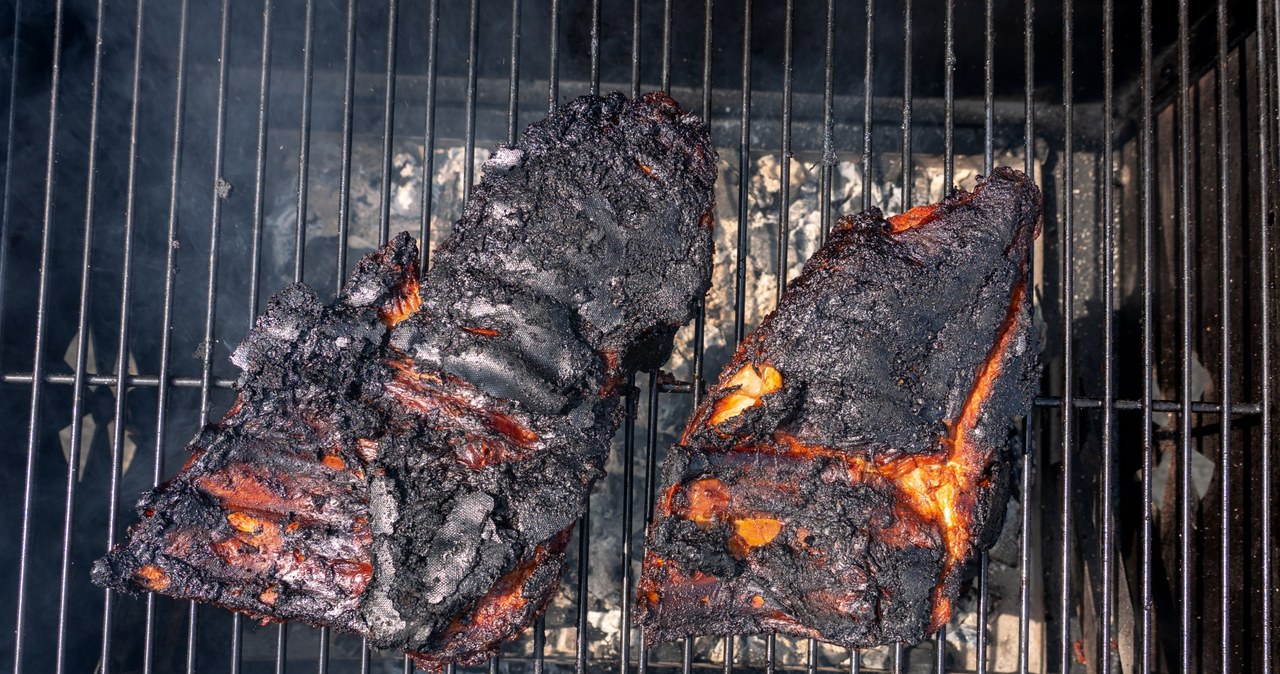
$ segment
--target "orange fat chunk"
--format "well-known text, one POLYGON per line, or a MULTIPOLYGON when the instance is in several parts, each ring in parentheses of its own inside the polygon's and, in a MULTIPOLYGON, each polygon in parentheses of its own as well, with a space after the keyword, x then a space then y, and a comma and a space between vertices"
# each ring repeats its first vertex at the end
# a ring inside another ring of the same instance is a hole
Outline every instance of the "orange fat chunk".
POLYGON ((887 220, 890 233, 897 234, 931 222, 938 217, 939 204, 929 204, 915 207, 903 213, 891 217, 887 220))
POLYGON ((225 516, 233 528, 239 531, 246 533, 256 534, 262 531, 263 527, 263 521, 244 512, 234 511, 225 516))
POLYGON ((720 480, 713 478, 704 478, 690 484, 687 489, 688 506, 684 518, 699 524, 706 524, 710 522, 721 512, 727 508, 730 498, 728 488, 720 480))
POLYGON ((780 533, 783 524, 776 519, 768 518, 742 518, 734 521, 735 534, 750 548, 760 547, 769 543, 780 533))
POLYGON ((144 565, 137 570, 135 575, 146 589, 154 591, 164 591, 170 584, 170 580, 166 572, 157 566, 153 565, 144 565))
POLYGON ((711 425, 718 425, 740 414, 745 410, 758 405, 762 396, 777 392, 782 386, 782 377, 779 371, 767 364, 762 365, 758 371, 752 364, 747 364, 728 381, 725 388, 738 387, 716 403, 710 421, 711 425))

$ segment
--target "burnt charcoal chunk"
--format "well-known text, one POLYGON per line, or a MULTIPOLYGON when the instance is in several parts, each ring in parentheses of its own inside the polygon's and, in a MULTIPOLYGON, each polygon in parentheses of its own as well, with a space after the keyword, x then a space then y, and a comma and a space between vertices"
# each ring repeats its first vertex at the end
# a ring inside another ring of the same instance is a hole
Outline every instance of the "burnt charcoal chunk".
POLYGON ((650 529, 637 602, 638 621, 653 644, 692 634, 750 634, 774 630, 852 647, 919 641, 948 620, 965 563, 992 542, 1002 524, 1009 479, 1008 441, 1013 419, 1028 412, 1038 378, 1027 265, 1041 221, 1041 196, 1034 184, 1018 171, 1001 167, 969 193, 957 192, 943 201, 884 220, 878 210, 840 219, 828 243, 810 259, 771 315, 744 342, 692 417, 664 466, 664 484, 650 529))
POLYGON ((234 408, 191 441, 192 459, 177 476, 143 497, 126 539, 93 567, 96 583, 127 591, 148 590, 217 604, 267 620, 298 620, 362 634, 378 647, 404 649, 424 667, 479 661, 526 627, 544 609, 556 588, 571 530, 584 511, 620 418, 620 388, 637 366, 658 364, 670 354, 674 332, 690 319, 710 280, 712 190, 716 158, 703 123, 660 93, 634 101, 615 95, 581 97, 528 129, 518 144, 494 152, 452 237, 440 246, 434 268, 419 280, 417 243, 405 233, 360 262, 337 299, 325 306, 302 284, 280 291, 232 359, 242 369, 234 408))

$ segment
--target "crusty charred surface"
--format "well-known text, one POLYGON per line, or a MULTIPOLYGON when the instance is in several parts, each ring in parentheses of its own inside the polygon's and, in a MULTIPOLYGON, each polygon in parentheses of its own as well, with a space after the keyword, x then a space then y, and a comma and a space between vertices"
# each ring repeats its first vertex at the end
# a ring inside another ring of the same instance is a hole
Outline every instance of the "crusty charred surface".
POLYGON ((143 497, 127 540, 94 566, 98 583, 128 591, 149 590, 218 604, 270 620, 295 619, 367 635, 377 647, 406 649, 424 666, 478 661, 533 621, 555 591, 572 527, 584 511, 620 418, 618 385, 639 367, 659 364, 669 356, 675 331, 690 318, 710 279, 710 212, 716 160, 704 125, 661 93, 631 102, 618 95, 577 99, 528 129, 519 144, 495 151, 452 238, 441 246, 432 270, 418 282, 416 243, 405 234, 361 261, 340 296, 326 307, 302 284, 280 292, 232 359, 243 369, 236 406, 192 441, 193 460, 175 478, 143 497))
POLYGON ((417 256, 413 241, 406 235, 361 261, 337 300, 325 307, 304 284, 293 285, 273 297, 265 314, 231 358, 242 368, 236 403, 222 420, 203 429, 189 445, 193 457, 177 476, 141 498, 137 507, 142 520, 130 528, 127 540, 94 566, 95 582, 127 591, 154 590, 178 597, 202 600, 270 619, 296 619, 348 630, 362 630, 361 598, 373 577, 367 479, 374 467, 370 443, 384 432, 388 416, 376 408, 377 391, 393 374, 384 362, 385 314, 395 306, 405 283, 416 283, 417 256))
POLYGON ((403 368, 390 384, 395 407, 415 410, 412 427, 380 447, 382 472, 371 477, 375 572, 365 609, 381 645, 409 645, 425 663, 440 648, 444 659, 475 659, 529 623, 556 587, 542 571, 518 589, 527 610, 483 613, 478 620, 503 620, 504 628, 455 629, 455 622, 515 569, 544 554, 537 567, 559 567, 564 547, 553 542, 581 517, 621 416, 618 384, 639 367, 655 366, 669 356, 675 331, 691 317, 710 280, 711 234, 702 216, 711 208, 716 161, 705 126, 661 93, 631 103, 616 95, 580 98, 528 128, 518 144, 493 153, 452 237, 440 247, 422 289, 421 308, 392 331, 388 347, 412 360, 412 371, 434 375, 416 378, 403 368), (502 407, 441 398, 436 380, 467 382, 476 397, 504 402, 502 407), (458 404, 478 414, 453 413, 458 404), (383 569, 406 569, 414 573, 382 573, 383 569), (382 496, 408 493, 413 500, 382 496))
POLYGON ((573 528, 569 528, 534 549, 533 554, 499 579, 487 593, 474 603, 470 610, 458 616, 422 650, 409 653, 419 668, 434 671, 451 662, 474 659, 471 654, 478 652, 492 653, 505 640, 532 622, 546 607, 554 593, 564 566, 564 552, 573 528))
POLYGON ((965 563, 998 535, 1008 491, 1010 422, 1028 410, 1038 375, 1026 268, 1042 214, 1040 192, 1023 174, 1001 167, 973 190, 886 220, 876 211, 841 219, 829 243, 816 253, 771 314, 736 353, 668 456, 638 592, 638 618, 652 644, 691 634, 757 633, 773 630, 860 648, 893 641, 916 642, 947 621, 965 563))

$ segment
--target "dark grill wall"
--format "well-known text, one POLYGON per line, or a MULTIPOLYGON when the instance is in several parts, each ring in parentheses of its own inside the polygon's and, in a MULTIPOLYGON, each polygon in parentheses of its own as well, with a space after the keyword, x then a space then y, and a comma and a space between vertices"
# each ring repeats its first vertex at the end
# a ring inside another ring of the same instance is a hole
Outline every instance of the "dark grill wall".
POLYGON ((540 625, 508 646, 488 671, 739 669, 1106 672, 1275 671, 1276 547, 1276 228, 1280 3, 1032 0, 542 1, 342 0, 8 0, 0 5, 0 124, 4 124, 3 233, 0 242, 0 414, 6 470, 0 472, 0 632, 0 664, 19 672, 403 671, 400 655, 367 651, 358 639, 295 625, 260 627, 224 611, 158 597, 109 596, 88 582, 88 567, 132 521, 135 496, 182 465, 186 439, 230 404, 235 370, 227 358, 269 295, 295 279, 330 294, 356 257, 403 228, 437 243, 447 235, 481 159, 559 101, 590 91, 668 89, 687 108, 709 117, 721 156, 716 274, 703 322, 682 332, 668 372, 638 375, 629 417, 559 596, 540 625), (875 205, 894 213, 1005 162, 1033 172, 1046 193, 1046 221, 1034 268, 1046 377, 1034 413, 1018 427, 1025 458, 1001 542, 978 563, 945 635, 919 646, 851 653, 792 639, 706 637, 646 650, 626 617, 657 467, 698 390, 777 298, 779 259, 793 276, 837 215, 875 205))

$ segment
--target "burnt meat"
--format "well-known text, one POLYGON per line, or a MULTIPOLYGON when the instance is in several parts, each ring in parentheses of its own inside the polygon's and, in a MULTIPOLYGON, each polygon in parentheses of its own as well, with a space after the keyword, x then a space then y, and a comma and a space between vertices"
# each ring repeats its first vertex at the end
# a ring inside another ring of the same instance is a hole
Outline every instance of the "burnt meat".
POLYGON ((885 220, 877 210, 842 219, 760 327, 746 338, 668 455, 638 591, 638 620, 652 644, 691 634, 745 634, 776 631, 853 647, 919 641, 947 621, 965 562, 992 543, 1002 524, 1012 460, 1007 456, 1012 418, 1027 413, 1038 376, 1027 265, 1041 221, 1041 196, 1035 185, 1020 172, 1001 167, 974 189, 885 220))
POLYGON ((567 541, 601 470, 620 417, 620 391, 636 368, 657 366, 669 356, 675 331, 691 318, 710 281, 711 211, 716 158, 704 124, 662 93, 634 101, 615 95, 579 98, 527 130, 519 143, 494 152, 451 238, 439 246, 434 267, 419 283, 417 243, 405 233, 361 261, 338 297, 326 306, 301 283, 278 293, 232 360, 242 369, 236 402, 222 420, 203 429, 190 444, 192 458, 176 477, 142 497, 127 540, 94 565, 94 581, 125 591, 149 590, 216 604, 268 620, 298 620, 366 635, 377 647, 405 649, 424 667, 481 660, 534 620, 557 588, 567 541))

